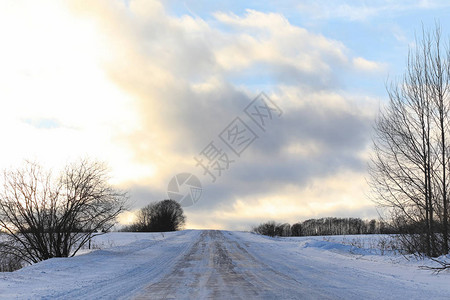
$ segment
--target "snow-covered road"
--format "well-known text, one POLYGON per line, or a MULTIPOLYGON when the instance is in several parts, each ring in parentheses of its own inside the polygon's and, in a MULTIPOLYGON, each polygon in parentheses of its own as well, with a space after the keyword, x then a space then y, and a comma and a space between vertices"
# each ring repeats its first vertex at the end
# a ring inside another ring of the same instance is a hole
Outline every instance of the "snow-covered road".
POLYGON ((0 272, 0 299, 202 299, 450 299, 450 274, 432 275, 429 271, 419 270, 416 263, 409 263, 398 257, 352 254, 345 246, 313 238, 292 238, 274 239, 249 233, 207 230, 203 231, 189 230, 163 234, 124 234, 116 233, 110 235, 117 246, 68 259, 52 259, 9 274, 0 272))
POLYGON ((181 299, 188 296, 193 299, 274 299, 280 297, 284 299, 288 298, 301 299, 319 295, 313 291, 306 290, 301 284, 292 277, 276 270, 247 252, 245 245, 241 245, 232 233, 219 231, 203 231, 199 238, 181 260, 176 264, 174 269, 157 282, 148 286, 137 299, 181 299))

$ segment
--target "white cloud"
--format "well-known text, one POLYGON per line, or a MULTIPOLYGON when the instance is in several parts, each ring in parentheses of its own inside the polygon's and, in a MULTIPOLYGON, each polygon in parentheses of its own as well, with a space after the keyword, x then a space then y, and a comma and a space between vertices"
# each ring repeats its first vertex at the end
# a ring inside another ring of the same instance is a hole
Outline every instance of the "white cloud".
POLYGON ((357 58, 353 58, 353 63, 354 67, 358 70, 369 72, 376 72, 385 71, 387 68, 386 64, 379 63, 372 61, 367 60, 361 57, 355 57, 357 58))
POLYGON ((242 18, 233 14, 218 13, 214 15, 220 22, 233 27, 233 35, 229 36, 222 34, 227 41, 226 45, 215 50, 217 60, 223 69, 237 71, 248 68, 257 63, 265 63, 276 72, 277 67, 282 72, 289 68, 297 69, 299 73, 312 74, 319 74, 325 78, 331 70, 330 64, 343 64, 347 63, 346 49, 340 42, 331 40, 317 34, 313 34, 302 28, 290 24, 288 20, 280 14, 270 13, 264 13, 252 10, 248 10, 242 18))

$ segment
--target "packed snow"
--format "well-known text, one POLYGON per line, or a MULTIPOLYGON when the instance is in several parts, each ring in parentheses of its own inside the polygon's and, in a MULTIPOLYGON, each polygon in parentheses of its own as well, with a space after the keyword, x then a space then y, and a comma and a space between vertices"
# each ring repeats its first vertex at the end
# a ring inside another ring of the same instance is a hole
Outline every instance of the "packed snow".
POLYGON ((404 256, 396 250, 395 242, 386 236, 347 236, 272 238, 245 232, 187 230, 170 233, 110 233, 94 238, 91 249, 71 258, 54 258, 11 273, 0 273, 0 299, 7 299, 450 299, 450 272, 437 274, 419 267, 424 265, 433 266, 432 260, 418 260, 412 256, 404 256))

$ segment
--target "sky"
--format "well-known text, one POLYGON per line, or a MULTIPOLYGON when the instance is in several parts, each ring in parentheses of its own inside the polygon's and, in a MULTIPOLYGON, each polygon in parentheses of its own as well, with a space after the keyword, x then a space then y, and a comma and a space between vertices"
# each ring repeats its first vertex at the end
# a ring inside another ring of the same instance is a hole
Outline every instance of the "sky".
MULTIPOLYGON (((35 160, 49 168, 55 168, 84 156, 106 162, 111 169, 111 183, 130 192, 130 212, 119 217, 122 225, 132 221, 134 211, 150 203, 168 198, 168 183, 179 174, 193 175, 201 183, 201 197, 192 205, 184 207, 188 228, 207 228, 243 230, 266 220, 291 223, 326 216, 377 218, 377 208, 371 201, 367 178, 367 164, 370 156, 373 122, 379 109, 387 101, 386 84, 402 76, 409 48, 414 49, 415 35, 439 22, 444 36, 449 36, 450 3, 443 1, 157 1, 150 0, 41 1, 3 0, 0 4, 0 131, 2 139, 0 168, 15 167, 25 159, 35 160)), ((189 186, 183 185, 179 193, 189 193, 189 186)))

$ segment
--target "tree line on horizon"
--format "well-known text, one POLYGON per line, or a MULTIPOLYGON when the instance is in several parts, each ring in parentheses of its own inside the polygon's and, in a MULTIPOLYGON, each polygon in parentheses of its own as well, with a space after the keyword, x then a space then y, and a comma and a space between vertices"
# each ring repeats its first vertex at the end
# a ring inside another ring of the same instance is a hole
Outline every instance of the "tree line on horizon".
POLYGON ((278 223, 274 221, 265 222, 253 227, 251 231, 256 233, 273 237, 277 236, 281 237, 298 236, 313 236, 336 235, 378 234, 391 234, 396 233, 395 229, 389 224, 383 221, 373 219, 371 220, 363 220, 359 218, 348 218, 326 217, 328 218, 310 219, 290 225, 289 223, 278 223))

